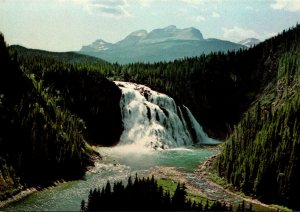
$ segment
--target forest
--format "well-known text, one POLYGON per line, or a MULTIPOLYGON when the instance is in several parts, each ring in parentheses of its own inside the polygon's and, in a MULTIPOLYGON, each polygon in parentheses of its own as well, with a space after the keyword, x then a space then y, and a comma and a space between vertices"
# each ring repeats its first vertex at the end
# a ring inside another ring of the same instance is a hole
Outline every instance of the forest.
MULTIPOLYGON (((3 35, 1 33, 0 38, 0 125, 1 129, 0 138, 0 200, 8 198, 21 190, 31 186, 45 186, 61 179, 76 179, 84 175, 87 167, 93 165, 92 158, 98 156, 89 145, 101 142, 105 145, 111 145, 117 142, 122 129, 120 112, 118 106, 121 94, 120 90, 111 82, 101 75, 91 70, 86 70, 81 66, 84 62, 75 67, 78 60, 86 61, 86 57, 72 54, 66 54, 65 60, 59 60, 51 54, 42 57, 32 54, 23 58, 17 56, 15 51, 7 48, 3 35), (68 58, 74 63, 68 62, 68 58)), ((98 60, 98 63, 105 64, 102 60, 98 60)))
POLYGON ((297 193, 300 188, 299 178, 300 176, 300 133, 300 124, 299 122, 300 114, 300 44, 299 40, 300 32, 299 27, 293 31, 288 32, 292 44, 286 50, 280 54, 276 68, 274 71, 276 75, 270 82, 266 83, 265 89, 259 94, 257 99, 243 116, 240 122, 235 126, 232 134, 225 144, 219 159, 215 165, 220 175, 225 177, 229 183, 239 188, 247 194, 252 195, 268 203, 274 203, 286 205, 296 210, 300 210, 297 193))
MULTIPOLYGON (((122 210, 127 211, 232 211, 232 206, 228 206, 218 201, 214 201, 211 205, 208 200, 204 203, 198 202, 200 203, 192 202, 186 197, 185 185, 178 183, 175 192, 171 196, 169 191, 164 191, 162 187, 158 185, 154 177, 145 179, 145 178, 140 179, 136 176, 133 182, 131 175, 128 179, 126 186, 123 185, 122 181, 116 182, 111 187, 110 181, 107 182, 105 187, 90 190, 87 203, 83 199, 81 203, 81 211, 104 211, 109 210, 118 211, 122 210)), ((242 203, 240 211, 251 211, 251 205, 247 209, 242 203)))
POLYGON ((119 80, 135 82, 149 86, 153 89, 167 94, 174 98, 177 103, 188 106, 209 135, 226 141, 222 146, 222 151, 215 163, 215 170, 237 189, 268 203, 285 205, 294 209, 300 209, 297 203, 297 192, 300 188, 299 178, 300 174, 299 160, 300 142, 300 128, 299 119, 300 97, 299 93, 300 79, 300 24, 297 25, 263 42, 252 48, 224 53, 213 53, 192 58, 179 59, 172 62, 146 63, 138 63, 125 65, 113 64, 94 58, 72 53, 54 53, 15 46, 7 47, 1 34, 0 39, 0 123, 2 131, 0 135, 0 196, 4 198, 28 185, 74 176, 82 176, 87 166, 92 165, 91 158, 96 156, 89 144, 113 145, 117 143, 122 130, 121 114, 119 109, 120 91, 110 80, 119 80), (32 182, 32 174, 36 175, 35 182, 32 182))

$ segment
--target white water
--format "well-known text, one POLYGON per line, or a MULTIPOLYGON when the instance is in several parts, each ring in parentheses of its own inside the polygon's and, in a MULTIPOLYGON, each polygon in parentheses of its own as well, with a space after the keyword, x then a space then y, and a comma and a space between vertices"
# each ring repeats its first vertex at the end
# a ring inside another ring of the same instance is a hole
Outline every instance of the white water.
POLYGON ((190 146, 197 143, 208 144, 215 144, 220 142, 208 137, 194 117, 190 110, 186 107, 180 108, 171 97, 161 93, 152 90, 146 86, 138 84, 126 82, 114 81, 122 91, 122 96, 120 104, 122 115, 124 130, 120 139, 119 145, 127 145, 129 144, 140 150, 151 147, 157 149, 162 149, 186 146, 190 146))
MULTIPOLYGON (((121 180, 126 180, 129 175, 133 176, 137 173, 141 176, 156 167, 174 167, 186 174, 196 183, 200 183, 194 177, 193 171, 197 167, 199 163, 216 154, 216 150, 208 148, 186 148, 186 146, 190 146, 197 143, 202 143, 209 144, 218 142, 208 137, 187 107, 179 107, 175 104, 174 100, 166 95, 156 92, 145 86, 131 83, 121 82, 115 82, 122 90, 122 98, 120 104, 122 111, 124 130, 120 140, 120 145, 113 148, 98 147, 97 149, 104 159, 95 162, 95 167, 88 171, 83 179, 69 182, 47 189, 37 192, 23 199, 8 206, 3 210, 22 211, 30 211, 34 210, 39 211, 51 210, 56 211, 74 211, 79 209, 81 200, 83 199, 87 200, 89 190, 105 185, 108 179, 111 183, 121 180), (153 151, 153 148, 157 149, 162 148, 171 148, 164 151, 153 151)), ((199 187, 205 190, 210 185, 203 183, 199 187)))

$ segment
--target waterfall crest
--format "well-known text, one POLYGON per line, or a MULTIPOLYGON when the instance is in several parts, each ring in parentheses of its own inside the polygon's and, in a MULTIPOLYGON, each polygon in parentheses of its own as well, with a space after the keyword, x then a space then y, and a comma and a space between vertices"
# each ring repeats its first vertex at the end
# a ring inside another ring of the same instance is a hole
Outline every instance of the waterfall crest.
POLYGON ((172 98, 164 94, 152 90, 146 86, 138 84, 126 82, 115 81, 115 83, 122 91, 122 95, 120 105, 124 129, 120 139, 119 145, 132 144, 143 147, 151 147, 157 149, 173 148, 183 146, 190 146, 197 143, 210 144, 218 143, 219 142, 208 137, 187 107, 179 107, 172 98))

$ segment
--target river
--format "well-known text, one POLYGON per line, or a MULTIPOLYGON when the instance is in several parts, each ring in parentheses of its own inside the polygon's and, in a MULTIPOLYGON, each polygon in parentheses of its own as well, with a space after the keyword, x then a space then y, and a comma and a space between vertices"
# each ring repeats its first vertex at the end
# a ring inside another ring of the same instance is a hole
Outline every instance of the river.
POLYGON ((179 107, 172 98, 164 94, 152 90, 146 86, 133 83, 123 82, 115 82, 118 87, 122 90, 122 95, 120 105, 124 130, 120 138, 119 144, 115 147, 110 148, 106 147, 97 147, 96 150, 103 156, 102 160, 95 161, 95 166, 86 173, 83 179, 59 184, 59 185, 36 192, 22 199, 7 206, 4 210, 33 211, 44 211, 48 210, 55 211, 75 211, 80 209, 80 204, 82 199, 87 200, 90 189, 101 187, 109 180, 112 184, 114 181, 127 180, 128 176, 134 176, 137 172, 139 176, 143 176, 153 172, 153 170, 168 170, 163 167, 171 167, 182 174, 183 178, 204 194, 213 199, 224 200, 228 200, 235 203, 242 201, 242 198, 235 195, 230 195, 221 188, 214 186, 198 177, 194 172, 199 163, 218 153, 218 150, 204 145, 207 144, 217 144, 221 142, 208 137, 189 109, 183 105, 179 107), (199 144, 203 147, 194 147, 199 144))
POLYGON ((49 210, 54 211, 72 211, 80 209, 80 203, 82 199, 87 199, 89 190, 104 185, 108 180, 111 182, 122 180, 126 180, 130 175, 134 176, 136 172, 140 176, 141 176, 155 168, 163 166, 171 167, 175 167, 182 172, 188 174, 192 174, 194 170, 200 162, 205 160, 218 152, 216 150, 209 148, 180 148, 156 151, 149 149, 137 149, 133 146, 118 146, 120 147, 109 148, 99 147, 97 149, 103 157, 103 159, 95 162, 95 166, 87 172, 83 179, 64 183, 36 192, 21 200, 12 204, 2 210, 35 211, 44 211, 49 210))

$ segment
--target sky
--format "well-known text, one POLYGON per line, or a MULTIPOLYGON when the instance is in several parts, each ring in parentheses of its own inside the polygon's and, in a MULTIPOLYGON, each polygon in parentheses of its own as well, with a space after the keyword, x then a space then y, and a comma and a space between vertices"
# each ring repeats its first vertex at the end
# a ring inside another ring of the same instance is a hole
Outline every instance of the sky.
POLYGON ((124 38, 133 31, 144 29, 148 31, 158 28, 163 28, 170 25, 175 25, 179 28, 195 27, 200 30, 205 38, 215 38, 237 42, 246 38, 253 37, 263 40, 293 26, 300 22, 300 0, 0 0, 0 31, 4 34, 6 42, 10 45, 17 44, 30 48, 42 49, 52 51, 77 51, 84 45, 90 44, 97 39, 102 39, 108 42, 114 43, 124 38))

